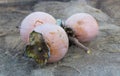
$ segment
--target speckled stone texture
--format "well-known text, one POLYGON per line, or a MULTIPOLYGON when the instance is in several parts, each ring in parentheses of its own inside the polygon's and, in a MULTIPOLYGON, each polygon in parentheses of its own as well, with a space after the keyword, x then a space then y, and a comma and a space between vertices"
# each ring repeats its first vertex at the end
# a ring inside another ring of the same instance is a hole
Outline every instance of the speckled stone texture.
POLYGON ((101 9, 109 15, 110 17, 114 19, 115 24, 120 26, 120 0, 107 0, 103 1, 103 3, 101 5, 101 9))
POLYGON ((0 0, 0 6, 7 6, 20 5, 32 4, 38 1, 39 0, 0 0))
POLYGON ((88 4, 99 9, 100 9, 107 14, 112 18, 114 19, 114 24, 119 25, 120 25, 120 15, 119 11, 120 13, 119 7, 120 9, 120 0, 86 0, 88 4))
POLYGON ((62 2, 53 1, 49 2, 50 1, 46 2, 41 2, 34 4, 36 5, 28 6, 24 6, 8 7, 0 7, 0 17, 0 76, 120 76, 120 27, 114 24, 112 24, 112 18, 107 15, 100 10, 92 7, 83 2, 73 2, 75 1, 70 2, 66 2, 62 3, 62 2), (92 52, 91 54, 86 54, 83 49, 77 47, 73 45, 69 48, 67 55, 60 61, 56 63, 51 64, 47 64, 46 66, 41 68, 41 67, 32 60, 30 60, 23 56, 23 52, 24 45, 21 41, 20 39, 19 30, 16 26, 20 26, 20 24, 23 18, 33 11, 43 11, 49 13, 55 17, 56 18, 61 18, 65 20, 71 15, 75 13, 84 12, 88 13, 95 17, 99 24, 100 29, 98 30, 100 31, 98 37, 94 40, 90 42, 84 44, 88 47, 91 48, 92 52))

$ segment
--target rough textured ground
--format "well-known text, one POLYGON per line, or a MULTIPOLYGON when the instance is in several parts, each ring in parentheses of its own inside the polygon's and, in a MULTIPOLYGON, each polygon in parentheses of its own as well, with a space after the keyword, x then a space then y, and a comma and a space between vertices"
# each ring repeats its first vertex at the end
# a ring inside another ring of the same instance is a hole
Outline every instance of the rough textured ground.
POLYGON ((120 13, 119 7, 120 9, 120 0, 87 0, 88 4, 92 6, 100 9, 106 13, 112 18, 114 19, 114 23, 117 25, 120 25, 120 15, 119 11, 120 13))
POLYGON ((86 2, 65 2, 67 3, 58 2, 52 1, 54 2, 40 2, 35 4, 31 6, 31 5, 15 7, 0 7, 0 17, 0 76, 120 76, 120 28, 118 25, 112 24, 113 19, 106 14, 104 13, 100 10, 92 7, 86 4, 86 2), (86 12, 94 16, 98 22, 100 27, 100 31, 98 37, 94 40, 89 43, 84 43, 87 47, 91 48, 92 52, 92 53, 88 55, 89 54, 84 53, 84 50, 75 46, 70 46, 69 51, 65 57, 60 61, 58 63, 48 64, 43 68, 41 68, 33 61, 26 59, 22 54, 23 50, 21 49, 23 45, 20 41, 19 30, 15 27, 20 25, 21 20, 27 15, 34 11, 43 11, 51 14, 52 15, 56 18, 61 18, 66 19, 71 15, 75 13, 82 12, 86 12), (15 49, 15 48, 18 44, 17 49, 15 49))

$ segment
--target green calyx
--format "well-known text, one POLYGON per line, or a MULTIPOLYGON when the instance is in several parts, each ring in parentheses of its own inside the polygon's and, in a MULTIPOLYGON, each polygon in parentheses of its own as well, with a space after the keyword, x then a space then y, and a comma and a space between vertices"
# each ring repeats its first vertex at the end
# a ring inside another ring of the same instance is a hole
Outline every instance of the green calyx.
POLYGON ((40 33, 38 33, 34 31, 30 34, 29 38, 29 42, 30 44, 25 47, 25 55, 26 53, 27 57, 32 58, 39 64, 42 66, 46 64, 47 63, 50 56, 50 50, 46 43, 42 34, 40 33))
POLYGON ((64 21, 61 19, 57 19, 57 20, 56 24, 62 27, 64 26, 64 21))
POLYGON ((61 26, 65 31, 66 32, 68 36, 74 37, 75 34, 74 34, 73 30, 69 27, 65 26, 65 22, 61 19, 57 19, 57 25, 61 26))

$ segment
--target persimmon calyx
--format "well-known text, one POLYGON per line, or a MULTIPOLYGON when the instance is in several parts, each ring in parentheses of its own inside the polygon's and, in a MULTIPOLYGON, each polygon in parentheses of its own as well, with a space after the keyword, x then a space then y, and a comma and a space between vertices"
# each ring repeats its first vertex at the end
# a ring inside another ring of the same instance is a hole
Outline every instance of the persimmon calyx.
POLYGON ((47 63, 50 56, 50 50, 44 39, 43 35, 40 33, 38 33, 34 31, 30 34, 29 39, 29 46, 28 44, 25 48, 25 52, 26 56, 33 59, 39 64, 42 66, 46 64, 47 63))

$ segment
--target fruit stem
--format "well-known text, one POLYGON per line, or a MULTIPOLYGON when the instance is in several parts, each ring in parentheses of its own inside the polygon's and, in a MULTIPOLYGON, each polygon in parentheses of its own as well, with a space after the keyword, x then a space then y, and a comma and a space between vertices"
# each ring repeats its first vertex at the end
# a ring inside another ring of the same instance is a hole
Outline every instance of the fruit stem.
POLYGON ((90 54, 91 52, 91 50, 87 47, 83 45, 83 44, 78 41, 79 40, 73 37, 69 37, 70 41, 75 42, 73 43, 79 47, 84 49, 86 53, 90 54))

